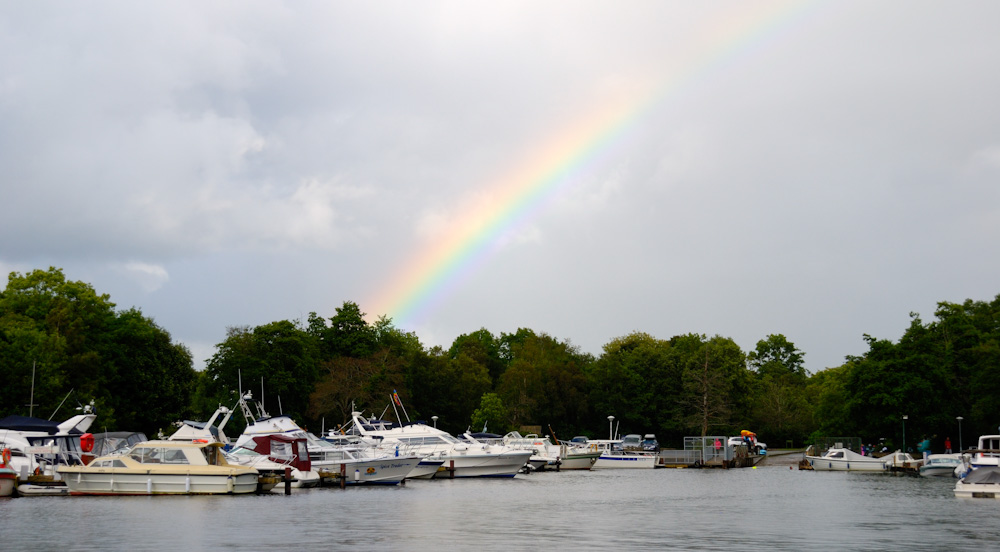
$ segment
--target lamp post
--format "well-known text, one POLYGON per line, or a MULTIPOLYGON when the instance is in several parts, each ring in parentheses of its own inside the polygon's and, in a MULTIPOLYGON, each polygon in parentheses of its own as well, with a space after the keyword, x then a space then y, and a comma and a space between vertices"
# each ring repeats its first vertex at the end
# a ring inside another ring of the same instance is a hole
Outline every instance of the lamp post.
POLYGON ((903 430, 902 452, 907 452, 905 442, 906 442, 905 437, 905 422, 908 418, 906 414, 902 415, 902 432, 903 430))
POLYGON ((434 428, 436 428, 436 423, 438 419, 438 416, 435 415, 431 417, 432 419, 434 428))
POLYGON ((962 436, 961 423, 964 418, 961 416, 957 416, 956 419, 958 421, 959 435, 959 449, 960 453, 961 453, 963 449, 962 440, 962 436))
POLYGON ((613 414, 608 416, 609 424, 609 440, 613 440, 614 439, 613 432, 613 422, 614 418, 613 414))

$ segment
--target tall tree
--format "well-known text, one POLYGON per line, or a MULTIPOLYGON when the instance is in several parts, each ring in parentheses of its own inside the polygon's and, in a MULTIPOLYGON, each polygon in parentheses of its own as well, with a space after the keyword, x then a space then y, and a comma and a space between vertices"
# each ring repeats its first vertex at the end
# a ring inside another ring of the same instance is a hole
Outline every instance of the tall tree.
POLYGON ((804 354, 781 334, 772 334, 757 343, 756 348, 748 354, 748 364, 754 374, 754 387, 751 412, 755 431, 767 436, 775 442, 791 441, 805 442, 811 423, 811 409, 806 399, 805 390, 809 374, 804 368, 804 354))

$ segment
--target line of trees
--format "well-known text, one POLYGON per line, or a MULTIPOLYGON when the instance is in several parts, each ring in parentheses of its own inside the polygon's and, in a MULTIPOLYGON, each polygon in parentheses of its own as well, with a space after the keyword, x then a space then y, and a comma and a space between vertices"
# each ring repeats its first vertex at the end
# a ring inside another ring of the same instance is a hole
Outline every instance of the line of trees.
POLYGON ((804 353, 782 334, 767 335, 746 353, 729 337, 681 334, 665 340, 638 332, 610 340, 596 358, 565 341, 525 328, 497 335, 484 328, 457 337, 448 349, 423 346, 415 334, 402 331, 384 316, 369 324, 357 303, 346 302, 327 319, 311 312, 306 321, 281 320, 254 327, 231 327, 202 372, 194 370, 190 352, 136 308, 117 310, 107 295, 100 295, 87 283, 67 281, 60 269, 11 274, 0 303, 0 415, 29 413, 31 365, 35 365, 34 414, 46 418, 69 394, 71 406, 94 400, 99 412, 98 427, 155 433, 182 418, 206 419, 220 404, 233 407, 241 391, 252 390, 272 414, 281 411, 313 430, 337 428, 355 409, 381 415, 393 391, 398 391, 412 419, 438 418, 438 427, 453 433, 471 429, 502 433, 525 426, 539 426, 563 439, 576 435, 605 436, 609 414, 623 433, 656 433, 661 442, 678 447, 685 435, 731 435, 746 427, 774 446, 791 441, 798 446, 824 435, 859 436, 865 441, 900 448, 904 413, 912 443, 926 436, 939 445, 948 436, 958 445, 957 417, 962 415, 968 443, 997 427, 1000 388, 1000 295, 991 302, 939 303, 935 321, 925 325, 916 313, 899 343, 864 336, 870 350, 862 356, 846 358, 843 365, 811 374, 804 369, 804 353))

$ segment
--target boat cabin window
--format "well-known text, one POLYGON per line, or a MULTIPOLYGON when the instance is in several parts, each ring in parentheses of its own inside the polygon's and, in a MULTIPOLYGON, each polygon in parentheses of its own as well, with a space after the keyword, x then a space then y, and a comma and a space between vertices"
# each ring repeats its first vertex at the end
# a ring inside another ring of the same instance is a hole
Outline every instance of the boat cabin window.
POLYGON ((144 464, 157 464, 161 463, 168 464, 189 464, 188 458, 182 449, 168 449, 148 447, 142 447, 133 450, 129 455, 132 459, 144 464))
POLYGON ((164 449, 162 457, 163 457, 163 463, 170 464, 190 464, 184 450, 180 449, 164 449))
POLYGON ((271 441, 271 449, 270 456, 284 458, 289 458, 293 455, 291 443, 275 441, 271 441))
POLYGON ((843 458, 845 454, 841 451, 835 451, 837 452, 830 453, 827 457, 834 458, 843 458))
POLYGON ((433 446, 460 443, 459 441, 449 435, 436 435, 432 436, 412 437, 399 437, 398 440, 402 446, 433 446))
POLYGON ((128 467, 119 459, 106 459, 94 463, 91 467, 117 468, 123 468, 128 467))

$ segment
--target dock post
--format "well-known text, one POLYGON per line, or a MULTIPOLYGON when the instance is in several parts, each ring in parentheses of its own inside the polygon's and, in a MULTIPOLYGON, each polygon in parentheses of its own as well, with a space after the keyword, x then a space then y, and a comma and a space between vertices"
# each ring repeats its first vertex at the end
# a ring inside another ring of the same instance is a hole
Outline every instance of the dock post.
POLYGON ((284 495, 291 495, 291 467, 286 466, 284 473, 284 495))
POLYGON ((449 465, 449 469, 450 475, 449 477, 453 479, 454 477, 455 470, 454 465, 454 460, 450 460, 449 465))
POLYGON ((341 464, 340 467, 340 485, 342 489, 346 488, 346 464, 341 464))

